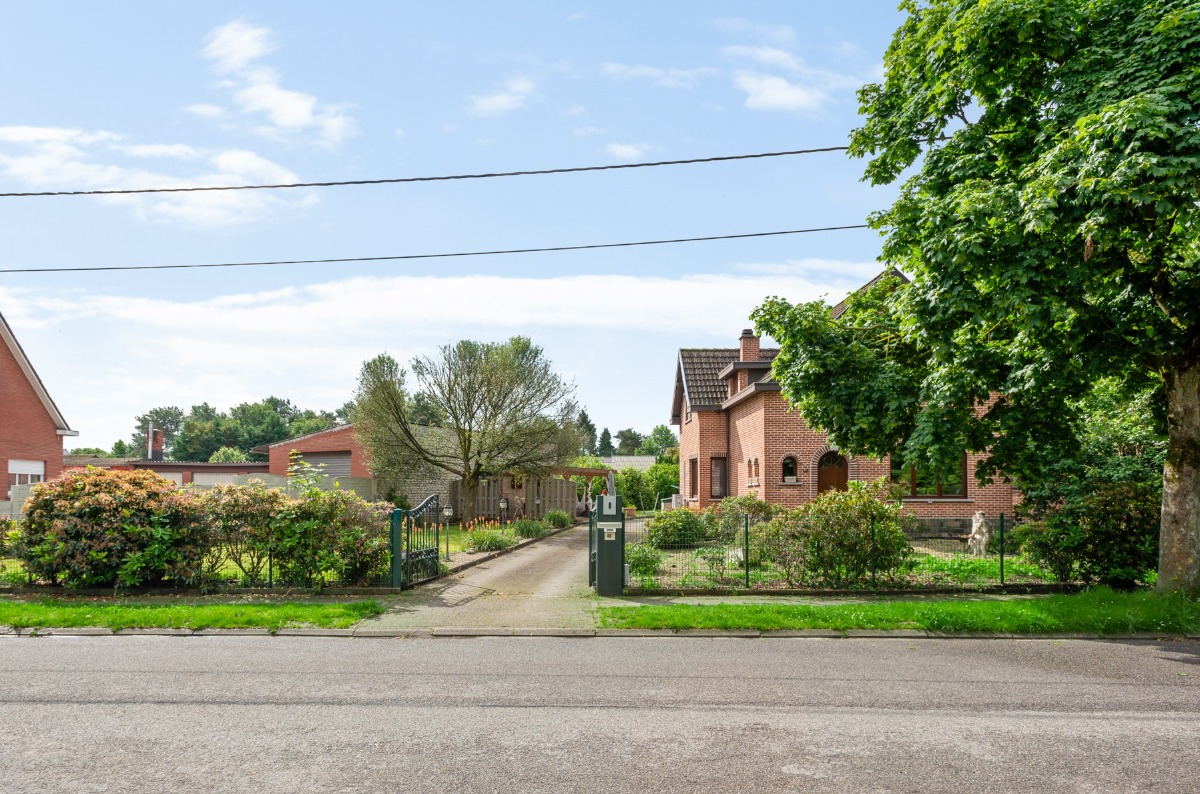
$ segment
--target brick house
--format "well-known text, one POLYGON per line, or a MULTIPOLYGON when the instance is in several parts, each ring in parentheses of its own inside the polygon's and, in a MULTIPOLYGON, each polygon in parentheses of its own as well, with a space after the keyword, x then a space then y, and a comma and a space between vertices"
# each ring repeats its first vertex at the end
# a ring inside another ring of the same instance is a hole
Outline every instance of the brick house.
POLYGON ((945 519, 947 525, 969 520, 976 510, 993 517, 1002 512, 1010 515, 1020 496, 1010 484, 998 483, 980 487, 972 476, 981 454, 964 454, 961 471, 934 483, 910 467, 893 466, 890 458, 878 460, 846 455, 830 444, 825 434, 811 429, 797 411, 789 411, 778 382, 771 377, 770 366, 778 350, 760 348, 760 339, 749 329, 743 331, 737 348, 683 349, 679 350, 671 423, 680 426, 680 492, 689 506, 706 507, 728 496, 753 495, 770 503, 797 507, 829 489, 846 490, 849 480, 869 481, 888 476, 904 485, 906 511, 927 519, 945 519))
POLYGON ((63 465, 63 437, 79 435, 67 423, 25 354, 4 317, 0 315, 0 425, 0 466, 5 472, 3 499, 8 500, 13 487, 57 478, 61 474, 63 465))

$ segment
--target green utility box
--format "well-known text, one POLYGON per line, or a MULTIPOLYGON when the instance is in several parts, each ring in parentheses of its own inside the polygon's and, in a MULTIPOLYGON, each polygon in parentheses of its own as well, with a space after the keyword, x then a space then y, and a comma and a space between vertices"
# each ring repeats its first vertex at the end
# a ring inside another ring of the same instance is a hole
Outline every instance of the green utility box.
POLYGON ((604 494, 598 497, 596 512, 596 542, 597 550, 596 591, 599 596, 621 596, 624 588, 624 521, 623 500, 621 496, 604 494))

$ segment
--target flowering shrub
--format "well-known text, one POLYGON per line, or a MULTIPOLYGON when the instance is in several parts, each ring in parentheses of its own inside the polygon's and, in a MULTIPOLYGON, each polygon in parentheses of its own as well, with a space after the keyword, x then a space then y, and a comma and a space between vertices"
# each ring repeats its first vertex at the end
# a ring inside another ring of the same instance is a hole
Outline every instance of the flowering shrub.
POLYGON ((468 548, 478 552, 497 551, 510 548, 519 542, 518 537, 506 529, 502 529, 499 522, 493 520, 477 519, 464 524, 464 529, 467 533, 468 548))
POLYGON ((884 500, 890 487, 884 479, 870 484, 851 482, 847 491, 827 491, 800 508, 780 513, 764 526, 756 526, 751 536, 751 559, 769 559, 783 570, 788 585, 810 584, 839 588, 861 584, 873 574, 891 577, 903 568, 912 549, 902 529, 900 510, 894 502, 884 500))
POLYGON ((241 572, 244 584, 260 584, 267 580, 265 573, 274 539, 272 525, 276 517, 290 501, 281 490, 266 488, 262 480, 252 480, 246 485, 218 485, 209 489, 194 492, 198 505, 209 526, 212 547, 205 559, 206 570, 215 574, 222 569, 228 560, 241 572))
POLYGON ((15 552, 35 578, 72 587, 139 586, 170 580, 194 585, 203 579, 203 558, 210 544, 205 525, 190 494, 177 491, 172 484, 152 472, 90 469, 66 473, 61 479, 36 485, 24 506, 25 517, 17 537, 15 552))
POLYGON ((550 531, 550 527, 548 523, 536 519, 528 518, 522 518, 513 521, 509 525, 510 531, 522 538, 537 538, 545 536, 550 531))
POLYGON ((705 528, 700 514, 687 509, 678 509, 657 515, 647 526, 647 540, 650 545, 660 549, 692 547, 703 542, 705 535, 705 528))

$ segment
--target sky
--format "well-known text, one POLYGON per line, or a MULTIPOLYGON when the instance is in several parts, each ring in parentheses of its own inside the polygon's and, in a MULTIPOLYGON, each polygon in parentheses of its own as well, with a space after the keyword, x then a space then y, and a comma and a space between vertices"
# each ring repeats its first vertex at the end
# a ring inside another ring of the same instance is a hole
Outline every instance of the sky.
MULTIPOLYGON (((107 447, 133 433, 134 416, 156 406, 208 403, 222 409, 275 394, 305 408, 333 410, 352 398, 362 362, 385 351, 404 363, 463 338, 498 342, 520 333, 542 347, 598 427, 649 429, 668 422, 679 348, 735 346, 752 310, 767 297, 835 301, 879 272, 880 236, 869 230, 600 250, 364 263, 180 270, 5 273, 14 270, 386 256, 626 242, 859 224, 894 199, 895 189, 861 182, 865 161, 824 153, 768 159, 571 174, 387 185, 128 196, 0 198, 0 308, 68 422, 80 434, 66 445, 107 447)), ((882 76, 882 56, 901 17, 893 2, 375 2, 0 2, 0 193, 355 180, 529 170, 711 157, 844 145, 858 123, 856 90, 882 76)))

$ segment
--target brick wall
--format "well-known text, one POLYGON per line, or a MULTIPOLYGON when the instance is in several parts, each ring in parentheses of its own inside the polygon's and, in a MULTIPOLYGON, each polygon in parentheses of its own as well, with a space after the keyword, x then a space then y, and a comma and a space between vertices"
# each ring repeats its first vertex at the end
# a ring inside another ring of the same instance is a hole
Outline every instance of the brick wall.
POLYGON ((269 470, 272 475, 287 476, 290 452, 296 450, 302 453, 309 452, 351 452, 351 476, 369 478, 373 476, 367 464, 364 450, 355 438, 353 426, 348 425, 272 446, 269 451, 269 470))
POLYGON ((63 439, 57 433, 57 427, 6 344, 0 341, 0 476, 0 498, 8 492, 8 460, 13 459, 43 461, 45 468, 45 479, 50 480, 61 476, 63 460, 63 439))
MULTIPOLYGON (((694 490, 698 493, 698 503, 691 503, 702 507, 715 503, 711 495, 711 458, 716 457, 726 457, 728 450, 726 435, 725 413, 720 411, 691 412, 691 421, 687 420, 686 406, 680 433, 680 491, 684 498, 690 497, 694 490), (697 471, 698 489, 694 489, 690 480, 690 462, 693 458, 697 460, 697 471)), ((734 463, 731 459, 728 463, 728 473, 731 480, 734 474, 734 463)))
MULTIPOLYGON (((690 458, 698 459, 699 507, 713 504, 709 489, 710 457, 727 452, 731 495, 753 494, 767 501, 788 507, 797 507, 817 495, 817 464, 822 455, 832 450, 826 435, 810 429, 797 412, 789 411, 785 400, 780 392, 762 392, 732 407, 729 412, 729 436, 726 440, 725 412, 694 412, 692 422, 681 425, 681 490, 687 496, 691 491, 687 480, 690 458), (792 456, 796 462, 796 483, 783 482, 783 459, 792 456), (759 461, 758 487, 750 484, 755 458, 759 461)), ((1020 497, 1011 485, 998 483, 980 487, 974 477, 975 468, 984 455, 971 453, 968 458, 967 496, 961 499, 938 499, 916 498, 904 500, 905 511, 924 519, 968 520, 979 509, 992 518, 1002 512, 1010 516, 1020 497)), ((890 461, 848 456, 848 479, 852 481, 870 481, 890 475, 890 461)))

